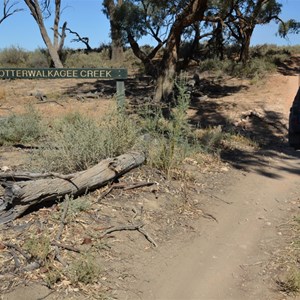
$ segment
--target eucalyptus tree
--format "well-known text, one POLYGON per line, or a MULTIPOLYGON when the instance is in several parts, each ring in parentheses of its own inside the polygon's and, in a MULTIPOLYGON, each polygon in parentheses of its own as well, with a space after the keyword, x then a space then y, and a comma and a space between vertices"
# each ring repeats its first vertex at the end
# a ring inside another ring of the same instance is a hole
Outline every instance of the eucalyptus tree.
POLYGON ((299 34, 300 32, 300 22, 293 19, 291 19, 285 22, 280 23, 278 31, 278 33, 281 37, 285 38, 289 35, 287 34, 299 34))
POLYGON ((155 77, 157 77, 157 68, 155 64, 154 59, 157 53, 166 42, 167 35, 171 22, 172 15, 169 10, 171 1, 144 0, 136 1, 125 0, 116 12, 116 18, 119 23, 119 27, 122 33, 124 43, 129 44, 136 57, 139 58, 144 65, 146 73, 155 77), (144 36, 151 36, 153 41, 156 45, 153 47, 141 47, 139 44, 139 40, 144 36))
POLYGON ((111 45, 112 51, 111 60, 116 63, 123 63, 124 59, 124 50, 123 52, 124 45, 122 32, 119 20, 118 21, 117 10, 122 6, 123 2, 123 0, 116 0, 118 1, 110 0, 104 0, 103 3, 103 11, 104 13, 108 18, 110 22, 110 33, 112 42, 111 45))
POLYGON ((66 21, 62 27, 61 32, 59 32, 59 27, 61 12, 61 0, 54 0, 55 9, 53 25, 53 41, 51 41, 44 22, 45 19, 51 17, 51 0, 24 0, 39 28, 42 38, 49 52, 52 61, 55 68, 62 68, 63 66, 60 58, 60 54, 64 44, 65 34, 65 30, 67 25, 66 21))
POLYGON ((254 30, 257 25, 264 25, 270 23, 273 19, 277 22, 281 22, 280 16, 282 4, 281 4, 276 0, 232 0, 230 4, 232 8, 230 15, 226 18, 225 23, 230 32, 231 37, 233 37, 240 46, 239 60, 245 63, 249 58, 249 53, 251 38, 253 34, 254 30))
POLYGON ((122 4, 115 12, 115 20, 118 20, 118 25, 121 30, 124 42, 129 43, 134 53, 144 64, 147 73, 155 77, 157 81, 155 92, 153 98, 156 103, 162 100, 167 101, 172 91, 179 64, 179 52, 183 34, 188 27, 194 26, 194 24, 201 21, 207 8, 207 0, 174 0, 170 1, 162 0, 123 0, 122 4), (156 44, 151 51, 145 51, 145 48, 141 47, 138 42, 145 35, 150 35, 156 44), (162 50, 162 56, 157 55, 159 50, 162 50))

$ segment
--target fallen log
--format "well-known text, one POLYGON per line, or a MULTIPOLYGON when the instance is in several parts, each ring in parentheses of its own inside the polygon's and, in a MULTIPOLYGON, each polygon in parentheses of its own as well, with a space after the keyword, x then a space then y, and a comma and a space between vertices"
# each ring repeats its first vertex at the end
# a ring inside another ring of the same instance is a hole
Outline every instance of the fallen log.
POLYGON ((15 181, 12 174, 8 174, 6 179, 5 174, 1 174, 0 179, 0 183, 5 189, 3 197, 0 196, 0 224, 9 222, 21 216, 29 209, 39 204, 62 199, 67 195, 76 197, 99 188, 116 179, 128 171, 141 165, 145 160, 145 153, 132 151, 126 154, 113 158, 107 158, 91 168, 81 172, 72 174, 71 176, 56 176, 51 173, 54 177, 49 178, 49 173, 43 179, 43 176, 35 176, 32 174, 22 181, 15 181), (31 176, 35 180, 28 180, 31 176))

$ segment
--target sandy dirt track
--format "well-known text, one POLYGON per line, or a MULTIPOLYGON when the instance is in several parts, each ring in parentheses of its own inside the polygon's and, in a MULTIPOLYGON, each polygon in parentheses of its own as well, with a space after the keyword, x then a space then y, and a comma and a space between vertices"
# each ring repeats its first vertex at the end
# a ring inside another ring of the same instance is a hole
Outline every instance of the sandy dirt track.
MULTIPOLYGON (((274 282, 276 274, 268 274, 268 265, 273 254, 282 242, 279 224, 287 218, 292 218, 291 210, 296 209, 299 204, 298 200, 300 195, 299 185, 300 164, 299 153, 292 150, 285 149, 285 153, 278 151, 265 151, 250 160, 245 159, 240 166, 245 171, 239 171, 233 176, 228 176, 228 185, 221 191, 215 191, 215 196, 223 201, 214 206, 213 213, 218 222, 201 223, 196 230, 199 234, 191 241, 177 246, 167 245, 157 256, 161 259, 154 258, 147 274, 145 282, 141 286, 141 299, 180 300, 196 299, 201 300, 278 299, 287 299, 275 290, 274 282)), ((287 117, 289 109, 298 86, 298 78, 295 76, 285 77, 286 96, 273 101, 287 117)))

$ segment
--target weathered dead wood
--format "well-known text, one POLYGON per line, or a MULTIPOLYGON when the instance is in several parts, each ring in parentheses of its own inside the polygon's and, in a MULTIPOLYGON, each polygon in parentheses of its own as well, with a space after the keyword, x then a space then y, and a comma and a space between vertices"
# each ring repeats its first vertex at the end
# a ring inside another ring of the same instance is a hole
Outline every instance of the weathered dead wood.
MULTIPOLYGON (((36 179, 40 179, 51 178, 55 177, 67 180, 71 180, 75 175, 76 174, 68 174, 66 175, 53 172, 47 173, 40 173, 22 172, 3 172, 5 173, 0 173, 0 182, 1 180, 10 181, 23 181, 36 179)), ((76 173, 77 175, 80 173, 76 173)))
POLYGON ((5 189, 4 196, 0 199, 2 202, 0 206, 0 224, 6 223, 20 217, 27 209, 42 203, 63 199, 65 195, 68 195, 76 197, 99 188, 112 181, 134 168, 140 166, 145 160, 145 153, 133 151, 126 154, 113 158, 105 159, 93 167, 85 171, 73 174, 70 178, 61 176, 53 178, 44 178, 33 180, 21 181, 17 182, 4 180, 0 178, 0 183, 5 189))

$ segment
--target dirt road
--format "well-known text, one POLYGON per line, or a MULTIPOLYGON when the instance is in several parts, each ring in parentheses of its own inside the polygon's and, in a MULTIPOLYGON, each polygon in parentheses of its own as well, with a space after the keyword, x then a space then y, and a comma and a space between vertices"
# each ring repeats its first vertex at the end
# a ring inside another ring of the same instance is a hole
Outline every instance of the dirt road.
MULTIPOLYGON (((275 277, 281 274, 269 274, 272 256, 283 243, 284 238, 280 228, 281 223, 292 218, 298 207, 300 192, 299 188, 300 160, 300 153, 284 147, 282 151, 267 151, 260 153, 254 157, 244 157, 239 164, 243 171, 234 170, 232 174, 228 176, 228 185, 221 191, 215 191, 215 197, 222 200, 212 205, 211 209, 218 222, 201 222, 195 227, 198 234, 193 240, 186 240, 182 243, 177 245, 167 245, 156 254, 150 263, 149 271, 144 274, 145 280, 140 286, 141 294, 141 299, 182 300, 195 299, 202 300, 279 299, 287 299, 275 290, 275 277)), ((298 81, 297 77, 288 77, 285 84, 288 89, 288 97, 283 97, 277 101, 286 115, 297 89, 298 81)))

